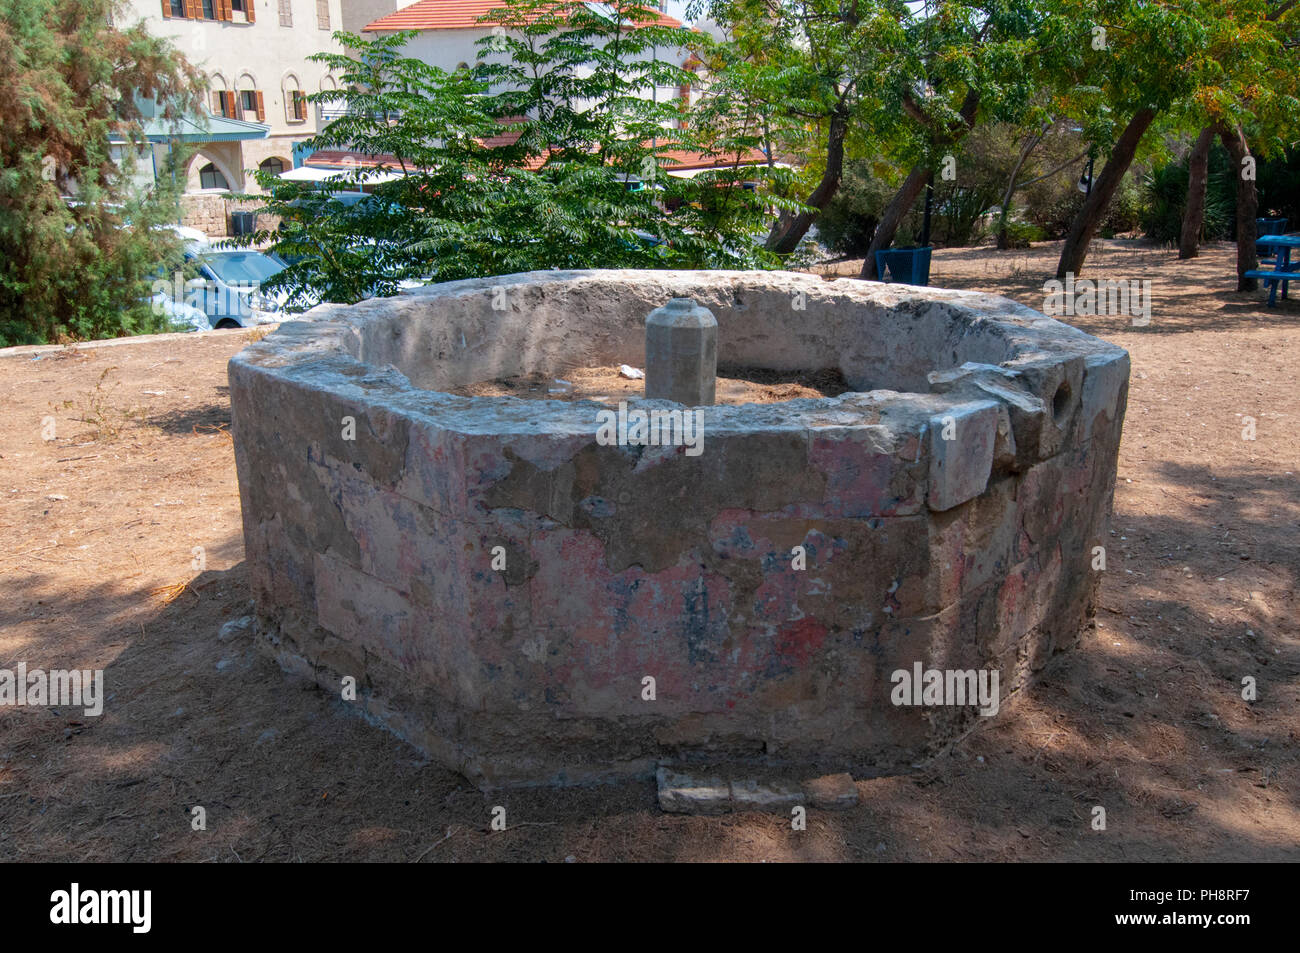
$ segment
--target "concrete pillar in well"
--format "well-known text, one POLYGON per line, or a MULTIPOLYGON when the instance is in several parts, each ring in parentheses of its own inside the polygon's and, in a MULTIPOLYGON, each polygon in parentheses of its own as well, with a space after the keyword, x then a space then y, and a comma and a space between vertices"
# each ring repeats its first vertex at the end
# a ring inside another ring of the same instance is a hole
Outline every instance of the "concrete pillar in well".
POLYGON ((665 305, 651 312, 646 321, 645 397, 649 399, 664 399, 690 406, 711 405, 715 403, 717 354, 717 320, 709 310, 688 298, 673 298, 665 305))

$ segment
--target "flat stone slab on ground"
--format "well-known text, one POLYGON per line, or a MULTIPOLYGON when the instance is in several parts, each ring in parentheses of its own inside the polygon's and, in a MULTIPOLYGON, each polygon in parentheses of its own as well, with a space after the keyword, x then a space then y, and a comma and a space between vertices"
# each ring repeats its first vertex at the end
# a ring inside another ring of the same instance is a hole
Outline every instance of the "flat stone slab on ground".
POLYGON ((856 806, 859 800, 858 791, 851 775, 844 773, 822 776, 804 783, 804 790, 811 801, 813 807, 825 810, 841 810, 856 806))
POLYGON ((657 772, 658 798, 661 809, 666 812, 701 815, 716 815, 733 811, 755 811, 784 814, 796 806, 810 806, 823 810, 844 810, 858 805, 858 793, 852 777, 847 773, 823 776, 799 782, 784 778, 755 779, 751 778, 725 780, 708 770, 696 774, 660 767, 657 772))
POLYGON ((700 778, 668 771, 662 767, 657 771, 658 799, 661 807, 665 812, 704 815, 711 815, 725 813, 733 809, 728 782, 715 778, 700 778))

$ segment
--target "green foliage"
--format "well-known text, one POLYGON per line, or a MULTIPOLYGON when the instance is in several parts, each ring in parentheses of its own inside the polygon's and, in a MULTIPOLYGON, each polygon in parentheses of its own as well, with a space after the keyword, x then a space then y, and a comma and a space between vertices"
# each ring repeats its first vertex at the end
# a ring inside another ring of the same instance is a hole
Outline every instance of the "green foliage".
MULTIPOLYGON (((1026 205, 1024 218, 1041 229, 1048 239, 1059 239, 1065 235, 1085 202, 1086 195, 1072 185, 1068 190, 1059 191, 1045 202, 1026 205)), ((1098 234, 1106 238, 1131 232, 1138 227, 1144 198, 1133 173, 1124 179, 1112 200, 1102 214, 1098 227, 1098 234)))
POLYGON ((259 175, 267 195, 262 211, 281 217, 279 229, 247 237, 245 243, 268 241, 293 264, 268 285, 288 290, 291 309, 394 293, 402 282, 461 279, 551 268, 762 268, 777 261, 757 243, 773 207, 797 207, 770 191, 790 176, 778 168, 729 167, 687 178, 669 175, 680 149, 748 160, 759 138, 735 104, 715 98, 699 106, 684 129, 677 103, 640 96, 649 89, 691 82, 691 74, 651 53, 685 43, 687 32, 652 24, 652 11, 633 3, 612 3, 613 19, 596 9, 542 0, 520 0, 490 15, 510 32, 482 40, 485 66, 450 73, 404 54, 410 34, 368 39, 339 33, 346 52, 315 57, 342 77, 342 91, 310 97, 345 101, 348 111, 309 143, 315 148, 349 148, 377 158, 383 169, 406 174, 374 186, 373 197, 346 207, 330 194, 340 187, 311 188, 259 175))
POLYGON ((932 238, 935 243, 957 247, 970 245, 978 241, 983 235, 983 222, 985 214, 999 203, 1000 194, 997 184, 974 179, 971 185, 947 183, 945 188, 935 188, 935 212, 932 223, 932 238))
MULTIPOLYGON (((1140 219, 1144 237, 1161 244, 1179 243, 1187 198, 1189 175, 1188 158, 1181 161, 1166 163, 1148 173, 1143 184, 1143 204, 1140 219)), ((1203 227, 1203 239, 1213 241, 1227 238, 1233 230, 1235 214, 1235 182, 1227 151, 1216 143, 1210 150, 1203 227)))
POLYGON ((1007 247, 1013 249, 1029 248, 1031 243, 1046 240, 1046 233, 1038 226, 1028 222, 1024 222, 1012 219, 1008 221, 1006 227, 1007 247))
POLYGON ((816 227, 819 239, 825 247, 848 258, 862 257, 866 254, 879 219, 893 193, 895 186, 872 174, 869 163, 860 160, 848 163, 839 191, 817 219, 816 227))
MULTIPOLYGON (((869 248, 876 226, 899 184, 874 174, 872 164, 861 160, 848 163, 840 190, 817 220, 818 236, 824 246, 841 255, 851 258, 864 256, 869 248)), ((1001 198, 996 183, 981 180, 980 176, 973 173, 953 182, 936 181, 932 206, 931 243, 943 246, 963 246, 972 244, 981 238, 983 217, 1001 198)), ((898 232, 898 246, 918 244, 923 236, 924 192, 904 217, 898 232)))
POLYGON ((1287 217, 1289 230, 1300 228, 1300 150, 1289 150, 1273 157, 1260 160, 1257 169, 1257 184, 1259 192, 1259 215, 1270 217, 1287 217))
POLYGON ((167 189, 140 196, 131 185, 131 161, 116 165, 111 154, 110 136, 124 143, 138 140, 141 116, 136 96, 161 99, 176 111, 196 101, 197 78, 166 42, 151 37, 140 27, 120 31, 108 25, 110 11, 123 12, 115 0, 0 0, 0 98, 5 131, 0 140, 0 345, 114 336, 165 329, 148 305, 150 271, 178 259, 176 235, 156 226, 175 219, 175 193, 167 189))

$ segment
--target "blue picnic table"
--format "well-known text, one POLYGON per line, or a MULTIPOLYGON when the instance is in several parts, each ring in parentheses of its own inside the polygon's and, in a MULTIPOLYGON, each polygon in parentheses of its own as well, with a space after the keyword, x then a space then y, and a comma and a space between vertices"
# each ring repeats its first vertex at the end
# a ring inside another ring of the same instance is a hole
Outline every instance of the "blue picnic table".
POLYGON ((1300 281, 1300 262, 1294 269, 1291 265, 1291 249, 1300 247, 1300 236, 1272 235, 1261 235, 1257 239, 1257 245, 1277 249, 1273 269, 1259 269, 1245 272, 1244 277, 1256 278, 1264 281, 1269 289, 1268 307, 1275 307, 1278 288, 1282 288, 1282 297, 1287 299, 1287 286, 1289 281, 1300 281))

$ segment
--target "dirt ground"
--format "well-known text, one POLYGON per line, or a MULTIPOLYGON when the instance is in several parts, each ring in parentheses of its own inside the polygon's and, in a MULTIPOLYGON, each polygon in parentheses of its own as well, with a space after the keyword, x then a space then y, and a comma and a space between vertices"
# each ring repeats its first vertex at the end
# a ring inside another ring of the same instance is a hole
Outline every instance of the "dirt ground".
MULTIPOLYGON (((566 401, 594 400, 614 407, 621 401, 642 398, 646 381, 622 374, 619 365, 600 367, 561 367, 548 374, 537 373, 478 383, 449 391, 464 396, 512 396, 524 399, 544 399, 566 401)), ((765 404, 804 398, 832 397, 847 392, 849 388, 838 369, 824 369, 808 373, 785 373, 756 368, 722 366, 717 370, 715 403, 720 405, 765 404)))
MULTIPOLYGON (((1090 267, 1106 277, 1154 280, 1152 323, 1132 328, 1121 318, 1074 318, 1075 324, 1131 350, 1133 374, 1098 627, 955 751, 909 776, 858 782, 862 805, 844 813, 812 812, 802 833, 781 816, 753 814, 693 818, 660 814, 650 782, 606 788, 515 792, 491 798, 345 710, 337 699, 286 677, 244 635, 218 640, 220 624, 248 612, 248 594, 230 438, 225 361, 250 339, 244 330, 0 359, 0 667, 104 668, 108 698, 101 718, 52 708, 0 708, 0 860, 394 861, 803 860, 1300 860, 1300 585, 1299 304, 1265 309, 1262 293, 1236 294, 1230 248, 1220 245, 1183 264, 1167 251, 1116 241, 1101 243, 1090 267), (493 804, 507 806, 507 831, 488 829, 493 804), (190 829, 195 805, 206 808, 207 831, 190 829), (1258 701, 1240 697, 1246 675, 1258 682, 1258 701), (1106 809, 1106 831, 1090 827, 1095 805, 1106 809), (1247 415, 1255 420, 1256 440, 1242 439, 1247 415)), ((1059 245, 1025 251, 958 250, 935 255, 931 284, 1000 292, 1038 309, 1059 245)))

